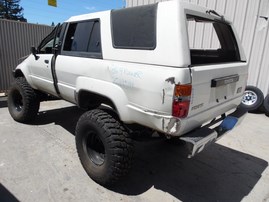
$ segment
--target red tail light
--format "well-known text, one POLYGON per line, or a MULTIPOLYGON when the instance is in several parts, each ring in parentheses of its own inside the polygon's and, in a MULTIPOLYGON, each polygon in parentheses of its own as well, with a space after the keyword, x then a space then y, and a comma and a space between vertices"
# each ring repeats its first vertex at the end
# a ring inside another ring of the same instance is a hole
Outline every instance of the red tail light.
POLYGON ((179 118, 183 118, 187 117, 189 110, 191 94, 192 86, 188 84, 186 85, 176 85, 174 90, 174 94, 172 111, 172 115, 179 118))

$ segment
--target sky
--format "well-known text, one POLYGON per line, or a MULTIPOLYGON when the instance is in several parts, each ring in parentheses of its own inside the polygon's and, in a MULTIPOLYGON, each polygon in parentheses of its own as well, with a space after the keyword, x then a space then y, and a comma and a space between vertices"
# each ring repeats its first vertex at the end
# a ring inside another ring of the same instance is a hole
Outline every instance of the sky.
POLYGON ((35 23, 50 25, 54 22, 54 24, 61 23, 68 19, 71 16, 83 14, 95 12, 107 10, 121 8, 125 6, 125 0, 57 0, 57 7, 53 7, 48 5, 48 0, 20 0, 20 6, 22 6, 24 10, 23 12, 24 16, 27 20, 27 22, 37 24, 35 23))

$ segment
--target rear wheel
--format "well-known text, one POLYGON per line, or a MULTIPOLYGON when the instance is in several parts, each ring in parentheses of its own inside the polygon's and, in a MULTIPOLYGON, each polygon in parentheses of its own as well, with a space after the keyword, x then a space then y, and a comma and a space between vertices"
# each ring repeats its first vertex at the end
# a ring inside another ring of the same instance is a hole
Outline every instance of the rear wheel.
POLYGON ((85 170, 91 178, 98 183, 102 185, 108 186, 117 181, 123 176, 127 173, 131 165, 132 158, 133 152, 133 148, 132 141, 129 135, 122 125, 117 120, 107 113, 99 109, 97 109, 90 111, 86 112, 82 115, 77 124, 76 131, 76 141, 77 151, 82 164, 85 170))
POLYGON ((249 111, 252 112, 256 111, 257 110, 262 106, 264 98, 264 96, 262 92, 259 88, 252 86, 247 86, 245 91, 244 94, 243 98, 241 102, 240 107, 244 108, 249 111))
POLYGON ((40 104, 38 97, 36 93, 32 87, 28 84, 25 78, 21 77, 17 78, 16 78, 14 83, 12 84, 8 94, 8 106, 9 112, 14 120, 24 123, 28 122, 34 119, 36 116, 38 112, 40 104))

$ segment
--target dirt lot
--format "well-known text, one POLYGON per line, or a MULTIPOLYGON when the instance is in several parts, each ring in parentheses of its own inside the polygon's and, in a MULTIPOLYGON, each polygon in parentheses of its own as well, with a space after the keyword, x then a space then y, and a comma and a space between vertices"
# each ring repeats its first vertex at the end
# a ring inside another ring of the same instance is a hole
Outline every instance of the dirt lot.
POLYGON ((17 123, 9 116, 5 101, 0 97, 0 201, 81 201, 195 201, 269 201, 269 118, 262 114, 248 114, 242 125, 214 144, 209 147, 202 153, 191 159, 185 158, 182 144, 169 144, 164 140, 157 138, 149 140, 135 142, 135 155, 133 168, 122 184, 112 188, 110 190, 98 185, 86 175, 77 157, 74 138, 74 130, 77 121, 82 112, 75 107, 63 101, 44 102, 41 107, 41 111, 35 122, 30 125, 17 123))

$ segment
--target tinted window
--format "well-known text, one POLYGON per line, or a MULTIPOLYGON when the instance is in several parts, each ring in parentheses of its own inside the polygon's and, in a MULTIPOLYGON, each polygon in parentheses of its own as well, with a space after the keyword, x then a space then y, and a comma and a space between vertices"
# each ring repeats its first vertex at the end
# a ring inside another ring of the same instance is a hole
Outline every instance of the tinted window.
MULTIPOLYGON (((100 25, 99 21, 94 20, 92 21, 87 21, 72 23, 69 26, 66 36, 63 50, 64 50, 65 54, 67 53, 66 51, 70 52, 74 55, 72 52, 89 53, 101 53, 101 46, 100 29, 100 25)), ((89 55, 84 55, 87 56, 91 56, 89 55)))
POLYGON ((156 45, 156 24, 157 4, 151 4, 153 5, 140 6, 136 7, 117 10, 111 10, 112 30, 113 44, 115 48, 142 49, 146 49, 151 50, 155 49, 156 45))
POLYGON ((77 51, 86 52, 87 50, 88 43, 91 33, 92 27, 94 22, 82 22, 77 24, 73 38, 71 49, 71 51, 77 51))
POLYGON ((63 50, 70 51, 71 51, 72 43, 74 38, 74 34, 76 29, 77 23, 72 23, 74 24, 70 24, 66 35, 64 46, 63 50))
POLYGON ((101 51, 100 38, 100 24, 97 22, 96 21, 93 25, 91 36, 88 46, 88 52, 99 52, 101 51))

